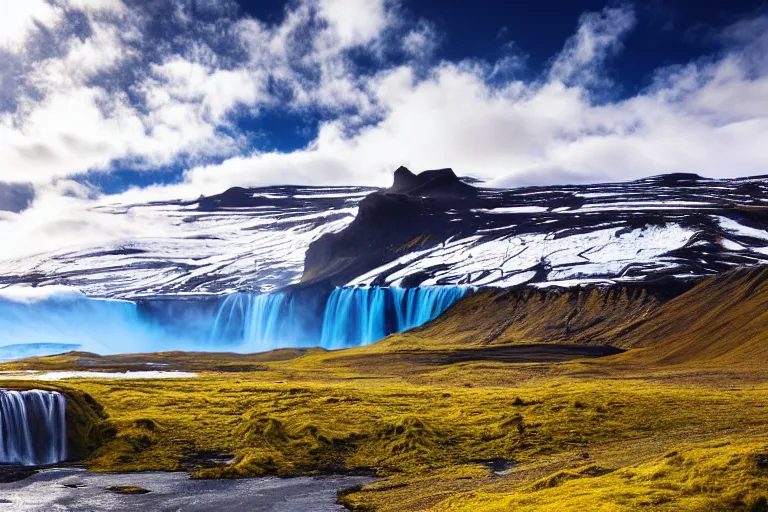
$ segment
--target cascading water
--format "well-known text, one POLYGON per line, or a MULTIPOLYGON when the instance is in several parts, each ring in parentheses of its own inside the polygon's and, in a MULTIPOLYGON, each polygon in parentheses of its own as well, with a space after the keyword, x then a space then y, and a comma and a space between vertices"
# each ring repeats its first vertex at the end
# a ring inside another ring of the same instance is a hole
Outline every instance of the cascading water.
POLYGON ((66 442, 66 401, 64 396, 57 392, 35 390, 25 391, 8 391, 0 390, 0 464, 41 465, 51 464, 63 461, 67 459, 66 442))
POLYGON ((296 318, 296 306, 294 298, 282 293, 258 294, 237 293, 228 296, 222 304, 216 316, 210 338, 213 343, 224 340, 245 342, 259 348, 277 348, 283 346, 291 346, 301 342, 301 335, 296 318))
POLYGON ((398 314, 398 332, 411 329, 431 321, 448 309, 454 303, 465 296, 469 289, 465 287, 434 287, 406 288, 392 288, 391 290, 394 295, 398 314))
POLYGON ((135 345, 146 337, 146 333, 137 328, 141 325, 136 304, 126 301, 100 300, 81 297, 51 297, 39 301, 27 302, 14 301, 0 298, 0 345, 51 344, 83 346, 92 351, 105 352, 109 351, 109 345, 123 342, 135 345))
POLYGON ((305 291, 292 294, 278 293, 260 295, 248 294, 234 294, 227 297, 218 311, 211 334, 211 342, 224 341, 241 341, 249 350, 267 350, 272 348, 319 346, 330 349, 363 345, 379 340, 390 334, 407 330, 431 321, 467 293, 468 287, 438 287, 414 288, 337 288, 326 298, 315 291, 305 291))
POLYGON ((59 353, 71 350, 83 350, 103 354, 153 352, 172 350, 186 350, 255 352, 279 348, 319 346, 330 349, 363 345, 431 321, 468 292, 468 287, 434 287, 412 288, 338 288, 330 292, 320 289, 293 289, 267 294, 236 293, 218 298, 143 299, 136 302, 94 299, 80 295, 44 298, 32 301, 18 301, 0 297, 0 360, 23 356, 59 353))
POLYGON ((336 288, 328 299, 323 321, 321 347, 332 349, 369 344, 383 338, 390 334, 407 330, 424 324, 434 319, 469 292, 467 287, 456 287, 385 288, 373 287, 369 288, 336 288))

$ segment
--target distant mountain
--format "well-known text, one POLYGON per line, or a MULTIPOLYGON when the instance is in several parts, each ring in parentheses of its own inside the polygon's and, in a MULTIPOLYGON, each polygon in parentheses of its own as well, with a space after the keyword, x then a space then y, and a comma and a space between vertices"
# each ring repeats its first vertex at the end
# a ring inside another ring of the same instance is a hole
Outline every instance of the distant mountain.
POLYGON ((223 293, 237 290, 270 291, 294 284, 332 286, 356 285, 411 286, 456 284, 483 287, 543 286, 669 280, 685 281, 737 267, 768 263, 768 177, 712 181, 693 174, 672 174, 624 183, 495 189, 483 188, 477 180, 460 178, 449 168, 415 174, 399 167, 390 188, 330 187, 235 188, 193 201, 111 205, 100 210, 109 215, 130 215, 147 222, 161 220, 172 227, 166 237, 125 239, 108 247, 84 246, 12 261, 0 261, 0 287, 14 284, 75 286, 91 296, 120 297, 223 293))
POLYGON ((768 260, 768 182, 764 179, 708 180, 693 174, 670 174, 627 183, 578 186, 532 187, 506 190, 476 188, 461 181, 449 170, 429 171, 416 176, 403 167, 396 172, 393 187, 366 196, 354 221, 342 231, 326 234, 308 247, 304 282, 328 281, 337 286, 366 284, 406 286, 451 284, 504 287, 526 284, 540 285, 638 281, 671 277, 683 280, 726 270, 735 266, 759 264, 768 260))

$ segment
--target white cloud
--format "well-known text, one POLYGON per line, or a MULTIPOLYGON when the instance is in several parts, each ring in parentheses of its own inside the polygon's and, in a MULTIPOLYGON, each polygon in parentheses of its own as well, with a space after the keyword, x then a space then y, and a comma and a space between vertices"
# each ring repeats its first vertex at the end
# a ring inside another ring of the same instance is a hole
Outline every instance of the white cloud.
POLYGON ((223 188, 232 185, 259 185, 281 181, 295 182, 387 184, 392 169, 401 164, 417 169, 451 166, 461 173, 479 176, 501 186, 565 182, 617 181, 670 172, 696 172, 706 176, 723 177, 765 173, 768 148, 762 141, 768 125, 768 69, 755 70, 754 61, 768 50, 768 42, 761 33, 723 54, 721 58, 658 71, 655 85, 637 96, 618 102, 601 103, 594 99, 591 87, 603 85, 602 62, 620 49, 622 36, 635 24, 633 10, 622 6, 583 16, 578 31, 553 60, 548 76, 540 81, 512 81, 500 87, 489 85, 485 78, 494 71, 478 62, 442 63, 421 81, 408 66, 386 70, 366 80, 366 93, 383 114, 381 121, 348 135, 342 118, 323 124, 315 141, 305 149, 287 154, 256 154, 215 165, 195 168, 187 173, 187 181, 196 190, 223 188))
POLYGON ((405 20, 397 2, 381 0, 304 0, 295 2, 276 25, 234 15, 235 3, 222 1, 198 4, 213 21, 197 19, 187 3, 179 3, 170 15, 180 28, 173 36, 153 39, 148 30, 153 14, 115 0, 70 0, 66 7, 86 12, 90 30, 75 33, 65 22, 63 2, 0 2, 12 15, 0 18, 8 30, 0 30, 0 45, 24 63, 14 111, 0 113, 0 181, 35 182, 38 193, 32 208, 19 214, 3 213, 0 236, 31 237, 49 245, 83 237, 94 241, 130 233, 130 222, 114 226, 91 210, 94 191, 78 189, 67 178, 88 170, 110 171, 119 159, 144 168, 189 162, 184 184, 130 191, 122 197, 139 200, 155 197, 189 197, 220 192, 231 186, 283 183, 389 184, 392 170, 403 163, 415 169, 447 167, 503 185, 622 180, 669 172, 693 172, 712 177, 765 173, 768 151, 764 138, 768 130, 768 17, 742 21, 718 34, 725 50, 711 58, 657 71, 651 87, 622 101, 606 101, 600 92, 607 83, 604 63, 620 51, 623 37, 634 27, 635 13, 626 5, 583 16, 574 34, 541 77, 519 79, 520 53, 506 54, 497 61, 430 62, 441 36, 427 20, 405 20), (325 118, 310 145, 292 152, 264 152, 238 130, 237 115, 255 117, 270 107, 298 114, 320 110, 325 118), (57 28, 55 50, 33 58, 28 50, 39 27, 57 28), (361 73, 348 54, 351 49, 366 53, 380 69, 361 73), (387 51, 406 54, 396 63, 383 58, 387 51))
POLYGON ((368 44, 376 39, 389 23, 389 12, 383 0, 317 0, 317 7, 321 15, 329 24, 332 30, 332 36, 338 39, 342 47, 349 47, 368 44))
POLYGON ((72 8, 84 11, 103 12, 117 14, 121 14, 125 12, 126 8, 122 0, 69 0, 68 5, 72 8))
POLYGON ((402 46, 404 51, 409 55, 415 58, 421 59, 425 59, 431 56, 439 44, 440 38, 433 26, 422 19, 415 28, 410 30, 402 39, 402 46))
POLYGON ((60 8, 44 0, 5 0, 0 3, 0 47, 14 51, 21 51, 25 42, 38 30, 39 26, 50 28, 56 25, 61 19, 63 13, 60 8))
POLYGON ((619 7, 607 8, 599 13, 587 13, 582 16, 576 33, 566 44, 564 49, 553 61, 550 72, 550 79, 566 82, 577 82, 581 84, 591 84, 600 78, 600 65, 604 59, 620 50, 622 37, 634 27, 636 21, 634 10, 628 5, 623 5, 619 7))

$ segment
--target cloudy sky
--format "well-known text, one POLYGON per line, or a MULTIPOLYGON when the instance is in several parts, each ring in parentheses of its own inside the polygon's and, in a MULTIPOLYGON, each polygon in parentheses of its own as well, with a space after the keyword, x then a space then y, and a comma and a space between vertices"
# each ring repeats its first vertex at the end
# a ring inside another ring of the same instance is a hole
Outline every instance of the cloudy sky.
POLYGON ((670 172, 693 172, 710 177, 768 174, 768 7, 763 0, 702 1, 698 0, 644 1, 540 0, 533 2, 434 0, 174 0, 0 0, 0 224, 0 235, 11 229, 23 240, 31 221, 63 209, 108 200, 193 197, 220 192, 229 187, 292 183, 386 185, 399 164, 415 170, 449 167, 497 186, 617 181, 670 172))

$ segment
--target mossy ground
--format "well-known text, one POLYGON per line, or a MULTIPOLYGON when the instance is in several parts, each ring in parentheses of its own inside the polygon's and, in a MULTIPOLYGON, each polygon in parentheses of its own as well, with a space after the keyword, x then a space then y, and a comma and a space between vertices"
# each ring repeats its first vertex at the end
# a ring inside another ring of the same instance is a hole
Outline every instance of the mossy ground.
POLYGON ((768 491, 768 465, 761 456, 768 453, 768 379, 759 375, 700 371, 693 368, 631 372, 619 369, 611 361, 626 359, 626 354, 605 359, 549 364, 466 363, 441 366, 419 366, 403 360, 377 366, 375 352, 310 353, 289 361, 267 362, 259 371, 205 372, 195 379, 152 381, 69 380, 63 386, 88 394, 103 406, 117 434, 86 460, 93 471, 179 470, 188 455, 202 450, 235 455, 233 465, 195 468, 192 476, 199 478, 240 477, 359 470, 374 470, 382 480, 342 497, 344 504, 360 510, 596 510, 759 510, 768 491), (499 459, 509 461, 508 470, 496 475, 490 462, 499 459), (345 364, 354 354, 354 367, 345 364))

